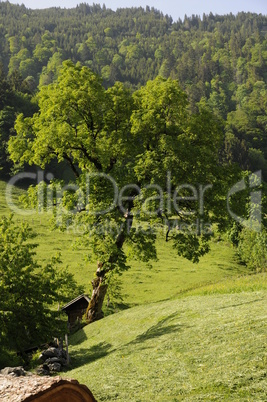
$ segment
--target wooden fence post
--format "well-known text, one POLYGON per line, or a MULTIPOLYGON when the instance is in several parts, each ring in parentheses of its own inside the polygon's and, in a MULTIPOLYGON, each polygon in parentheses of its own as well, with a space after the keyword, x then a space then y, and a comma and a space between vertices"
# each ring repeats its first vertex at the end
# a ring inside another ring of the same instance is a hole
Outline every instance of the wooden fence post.
POLYGON ((67 365, 69 365, 69 361, 70 361, 69 357, 68 346, 68 336, 69 335, 65 334, 66 351, 66 355, 67 365))

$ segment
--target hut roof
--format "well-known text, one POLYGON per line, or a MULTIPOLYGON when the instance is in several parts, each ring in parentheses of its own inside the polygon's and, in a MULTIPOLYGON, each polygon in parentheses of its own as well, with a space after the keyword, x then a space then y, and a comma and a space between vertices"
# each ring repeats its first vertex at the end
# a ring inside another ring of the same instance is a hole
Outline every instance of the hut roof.
POLYGON ((64 402, 69 401, 78 402, 96 402, 96 401, 89 389, 85 385, 81 385, 75 380, 62 379, 60 376, 53 377, 32 375, 26 376, 15 377, 11 375, 0 375, 0 398, 1 402, 28 402, 33 401, 48 402, 52 401, 57 402, 64 402))
POLYGON ((84 298, 88 303, 90 302, 90 298, 85 294, 83 294, 79 296, 69 302, 64 306, 60 309, 62 310, 66 310, 70 307, 72 306, 79 301, 84 298))

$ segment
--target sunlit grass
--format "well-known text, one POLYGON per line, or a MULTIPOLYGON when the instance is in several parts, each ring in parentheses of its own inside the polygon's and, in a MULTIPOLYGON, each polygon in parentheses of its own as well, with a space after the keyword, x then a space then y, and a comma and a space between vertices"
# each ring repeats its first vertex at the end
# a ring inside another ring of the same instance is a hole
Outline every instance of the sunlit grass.
POLYGON ((71 337, 70 353, 73 368, 64 375, 75 378, 90 388, 98 401, 131 401, 135 402, 170 401, 264 401, 267 393, 266 370, 266 309, 267 303, 266 292, 256 292, 207 296, 197 296, 134 307, 89 325, 71 337))
POLYGON ((225 294, 239 293, 244 292, 253 292, 263 290, 267 291, 267 277, 266 273, 261 273, 257 274, 245 275, 240 277, 228 278, 219 282, 208 285, 203 286, 183 292, 181 296, 202 295, 225 294))

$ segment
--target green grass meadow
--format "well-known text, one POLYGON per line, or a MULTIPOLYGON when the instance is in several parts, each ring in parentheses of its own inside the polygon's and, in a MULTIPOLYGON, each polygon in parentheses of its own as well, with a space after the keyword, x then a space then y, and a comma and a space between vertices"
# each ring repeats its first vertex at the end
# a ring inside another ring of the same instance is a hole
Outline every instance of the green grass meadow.
POLYGON ((196 296, 138 306, 111 316, 84 328, 71 337, 71 355, 73 368, 65 375, 78 379, 90 388, 98 401, 131 401, 135 402, 172 401, 266 401, 267 390, 266 371, 267 358, 266 353, 266 291, 206 296, 196 296))
MULTIPOLYGON (((240 264, 232 246, 224 241, 212 240, 210 253, 202 258, 198 264, 194 264, 176 255, 170 244, 157 240, 158 260, 149 268, 143 263, 131 261, 131 269, 120 277, 123 297, 119 305, 111 298, 111 307, 105 309, 109 314, 102 320, 89 325, 70 336, 70 349, 71 364, 64 376, 74 378, 88 386, 98 401, 144 402, 161 401, 267 401, 267 282, 265 273, 255 274, 240 264)), ((94 274, 96 263, 89 263, 84 259, 87 249, 73 249, 75 237, 73 233, 52 231, 49 224, 51 215, 34 213, 25 217, 16 213, 13 218, 18 221, 27 220, 37 234, 37 258, 40 263, 48 261, 54 254, 61 253, 62 264, 73 273, 78 283, 84 285, 86 292, 90 293, 90 282, 94 274)), ((6 202, 6 184, 0 181, 0 215, 8 215, 11 211, 6 202)), ((22 189, 13 188, 13 200, 17 206, 22 189)))

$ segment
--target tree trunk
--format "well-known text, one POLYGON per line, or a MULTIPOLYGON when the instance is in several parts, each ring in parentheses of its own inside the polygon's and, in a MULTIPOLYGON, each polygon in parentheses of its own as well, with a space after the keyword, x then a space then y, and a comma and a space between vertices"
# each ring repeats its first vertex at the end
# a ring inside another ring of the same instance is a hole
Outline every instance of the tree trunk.
POLYGON ((107 291, 108 285, 106 284, 102 284, 104 278, 102 277, 98 277, 92 281, 93 290, 90 302, 86 312, 86 319, 88 323, 90 323, 100 319, 104 316, 102 309, 103 304, 105 296, 107 291))
POLYGON ((98 265, 96 273, 97 277, 92 282, 93 290, 90 302, 86 312, 86 321, 89 323, 102 319, 104 315, 102 309, 103 304, 106 293, 107 293, 108 285, 104 283, 105 275, 107 272, 113 270, 114 266, 118 259, 119 252, 122 248, 126 238, 126 232, 130 230, 132 226, 133 221, 133 217, 130 212, 133 202, 132 200, 125 215, 124 214, 125 220, 124 226, 117 237, 116 241, 116 245, 118 250, 118 254, 115 253, 109 257, 108 263, 109 267, 107 270, 103 269, 104 263, 98 261, 97 265, 98 265))

